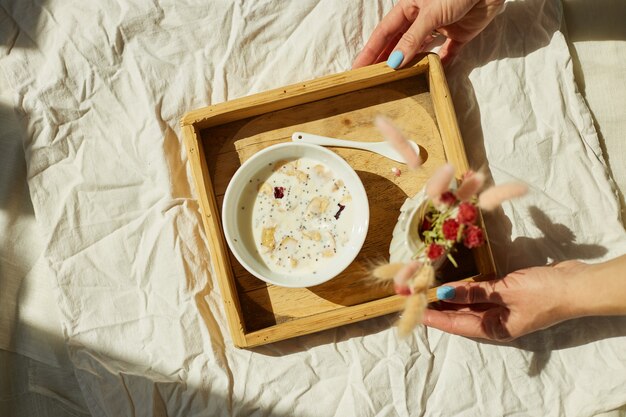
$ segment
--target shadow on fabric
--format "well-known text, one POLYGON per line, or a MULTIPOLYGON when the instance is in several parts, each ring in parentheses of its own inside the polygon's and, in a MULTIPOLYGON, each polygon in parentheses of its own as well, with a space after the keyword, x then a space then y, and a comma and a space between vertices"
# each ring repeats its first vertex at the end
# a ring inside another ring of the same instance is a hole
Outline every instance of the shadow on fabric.
MULTIPOLYGON (((14 48, 18 48, 27 49, 35 47, 30 37, 37 33, 40 22, 40 17, 43 10, 42 4, 35 8, 30 2, 20 1, 2 0, 0 3, 0 44, 6 46, 9 51, 14 48), (17 13, 22 17, 18 26, 12 16, 17 13)), ((39 3, 44 3, 47 1, 43 1, 39 3)))
MULTIPOLYGON (((558 324, 547 329, 524 336, 508 343, 486 342, 490 344, 511 346, 531 352, 532 356, 527 372, 531 377, 540 375, 550 360, 553 352, 592 344, 599 341, 612 338, 626 337, 626 317, 620 316, 613 317, 589 317, 574 319, 558 324)), ((593 361, 593 356, 588 359, 593 361)))

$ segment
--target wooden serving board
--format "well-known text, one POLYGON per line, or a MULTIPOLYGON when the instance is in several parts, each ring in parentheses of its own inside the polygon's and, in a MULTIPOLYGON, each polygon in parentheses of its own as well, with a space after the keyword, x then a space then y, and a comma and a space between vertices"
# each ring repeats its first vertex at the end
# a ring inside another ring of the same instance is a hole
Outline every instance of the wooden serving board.
MULTIPOLYGON (((240 347, 249 347, 293 337, 400 310, 405 299, 394 294, 392 289, 374 285, 367 278, 372 264, 387 259, 392 232, 404 200, 419 191, 435 169, 449 160, 461 175, 468 166, 440 61, 437 56, 428 54, 408 69, 392 71, 384 63, 291 86, 193 111, 182 117, 182 127, 210 246, 211 257, 223 297, 234 344, 240 347), (342 274, 326 283, 303 289, 285 288, 267 284, 248 273, 236 260, 225 244, 220 217, 223 196, 231 177, 243 162, 258 151, 274 144, 291 140, 292 133, 299 131, 350 140, 381 141, 382 137, 372 124, 377 114, 386 115, 422 147, 423 168, 409 173, 405 166, 370 152, 343 148, 331 148, 354 168, 365 186, 370 206, 370 226, 363 248, 355 260, 342 274), (392 173, 393 166, 404 171, 399 177, 392 173)), ((494 266, 489 246, 485 245, 461 262, 470 266, 460 278, 483 279, 493 274, 494 266)))

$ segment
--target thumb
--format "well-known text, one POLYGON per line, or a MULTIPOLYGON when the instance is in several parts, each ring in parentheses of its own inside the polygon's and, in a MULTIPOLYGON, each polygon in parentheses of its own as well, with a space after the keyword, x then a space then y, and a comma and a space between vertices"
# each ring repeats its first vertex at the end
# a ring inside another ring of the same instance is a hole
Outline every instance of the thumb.
POLYGON ((507 289, 502 285, 500 280, 490 280, 492 281, 472 282, 468 281, 464 282, 453 282, 437 288, 437 295, 438 299, 449 303, 464 304, 482 304, 489 303, 493 304, 504 305, 503 296, 502 292, 507 289))

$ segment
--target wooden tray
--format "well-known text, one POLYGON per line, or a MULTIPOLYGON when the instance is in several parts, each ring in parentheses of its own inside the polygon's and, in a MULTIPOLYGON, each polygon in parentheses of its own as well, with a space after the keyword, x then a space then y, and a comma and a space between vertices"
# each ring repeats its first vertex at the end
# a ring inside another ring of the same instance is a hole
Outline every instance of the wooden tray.
MULTIPOLYGON (((433 171, 448 160, 456 167, 458 176, 469 169, 440 60, 437 55, 429 54, 405 70, 392 70, 385 63, 337 74, 192 111, 182 117, 182 128, 210 247, 211 258, 222 295, 234 344, 239 347, 252 347, 318 331, 398 311, 403 307, 403 297, 394 295, 392 289, 373 285, 364 279, 372 262, 387 259, 390 240, 402 203, 421 189, 433 171), (283 288, 267 284, 248 273, 233 257, 226 245, 220 219, 222 199, 229 180, 242 162, 261 149, 280 142, 289 141, 293 132, 300 131, 347 139, 382 141, 372 122, 376 114, 386 114, 409 136, 425 148, 423 168, 417 172, 405 172, 397 178, 390 170, 395 166, 406 171, 406 167, 380 156, 359 150, 332 148, 354 167, 365 185, 370 205, 370 228, 361 253, 346 271, 327 283, 306 289, 283 288)), ((462 260, 465 275, 450 278, 484 279, 492 276, 495 269, 489 245, 484 245, 462 260)), ((433 288, 429 295, 431 301, 435 300, 433 288)))

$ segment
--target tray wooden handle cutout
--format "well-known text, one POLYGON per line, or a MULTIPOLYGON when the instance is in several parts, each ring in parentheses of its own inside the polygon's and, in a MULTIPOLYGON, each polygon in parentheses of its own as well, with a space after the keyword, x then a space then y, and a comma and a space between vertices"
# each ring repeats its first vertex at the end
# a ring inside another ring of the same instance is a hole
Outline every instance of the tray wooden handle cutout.
MULTIPOLYGON (((392 289, 373 285, 365 279, 373 261, 387 259, 392 232, 405 199, 419 191, 435 169, 448 161, 456 167, 459 176, 469 168, 442 66, 438 56, 429 53, 407 69, 393 70, 383 63, 284 87, 189 112, 181 119, 183 135, 192 170, 217 281, 221 291, 234 344, 239 347, 251 347, 312 333, 349 323, 398 311, 403 307, 404 297, 395 295, 392 289), (220 218, 222 200, 229 180, 240 165, 253 154, 273 144, 289 141, 294 132, 309 132, 316 135, 361 141, 382 141, 382 137, 372 123, 378 113, 387 116, 424 149, 424 165, 419 171, 409 172, 405 166, 384 157, 364 150, 344 148, 330 148, 342 157, 357 171, 366 189, 370 206, 370 227, 363 247, 358 257, 342 274, 326 283, 310 288, 285 288, 269 285, 254 277, 238 264, 225 243, 220 218), (398 177, 391 171, 396 166, 404 173, 398 177)), ((471 275, 454 278, 479 280, 492 277, 495 270, 489 243, 473 250, 466 261, 474 265, 471 275)), ((434 288, 429 299, 434 300, 434 288)))

